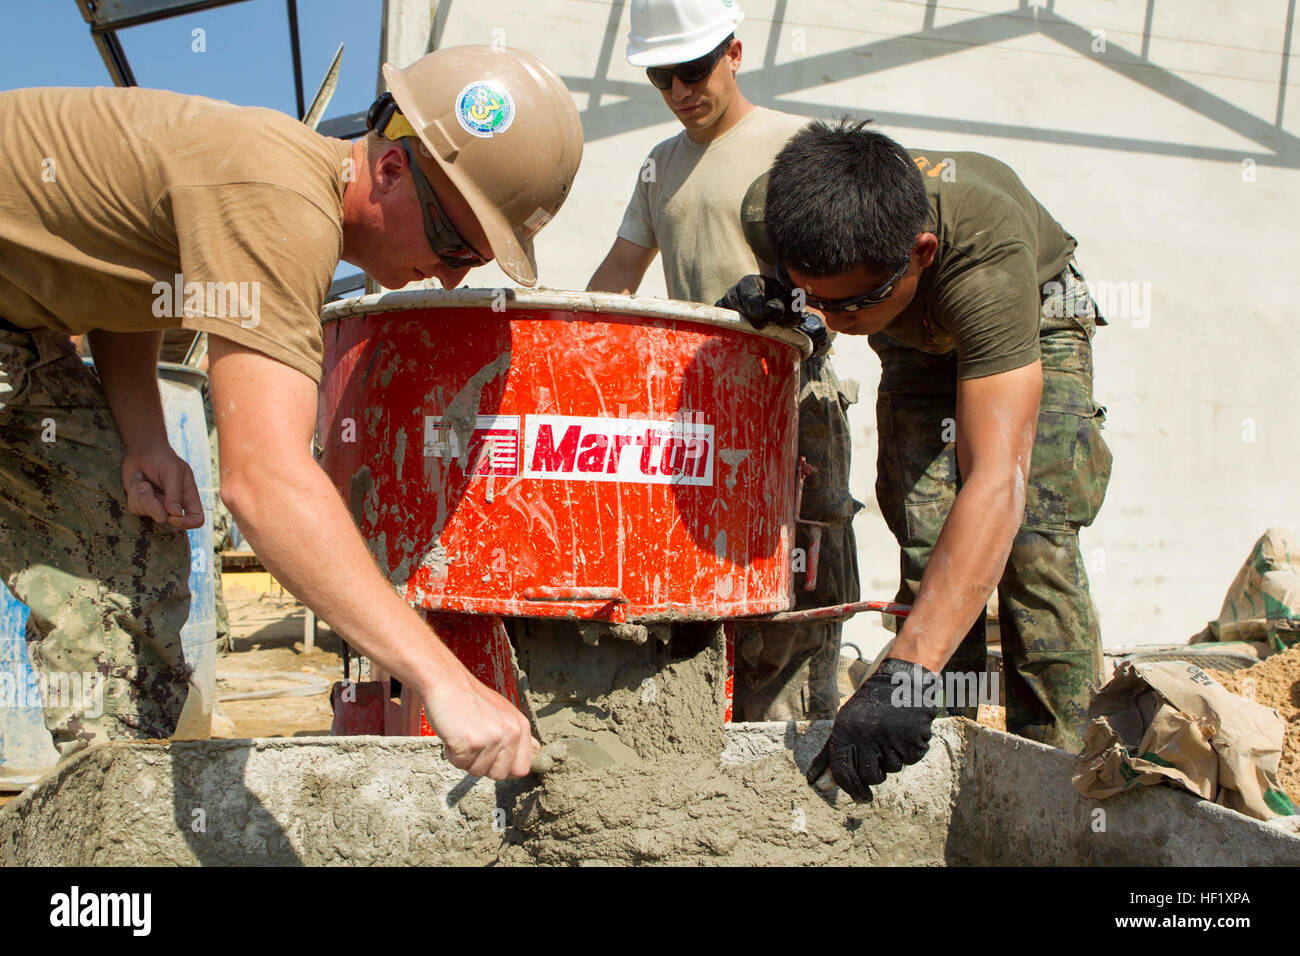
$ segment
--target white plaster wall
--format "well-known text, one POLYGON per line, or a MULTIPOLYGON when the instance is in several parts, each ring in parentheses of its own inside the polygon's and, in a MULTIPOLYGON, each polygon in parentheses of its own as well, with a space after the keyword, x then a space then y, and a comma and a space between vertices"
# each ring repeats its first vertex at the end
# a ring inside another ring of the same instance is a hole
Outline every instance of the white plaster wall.
MULTIPOLYGON (((1036 4, 991 0, 738 0, 748 15, 737 34, 746 46, 741 85, 753 101, 809 115, 867 116, 906 145, 984 151, 1011 164, 1041 201, 1080 241, 1078 260, 1090 281, 1150 283, 1150 312, 1115 316, 1096 341, 1097 397, 1109 409, 1108 439, 1116 456, 1112 484, 1099 521, 1082 535, 1107 646, 1184 640, 1216 615, 1227 586, 1258 535, 1271 524, 1300 529, 1296 450, 1300 447, 1300 392, 1294 297, 1300 282, 1295 235, 1300 200, 1300 95, 1295 68, 1284 86, 1283 44, 1290 0, 1058 0, 1036 4), (1243 160, 1254 160, 1253 181, 1243 175, 1243 160)), ((623 58, 628 16, 624 0, 441 0, 437 45, 501 42, 533 51, 565 77, 583 114, 587 151, 571 200, 538 240, 542 281, 553 288, 582 288, 612 241, 641 160, 653 144, 680 129, 656 92, 623 58)), ((890 598, 897 581, 896 548, 874 504, 875 436, 873 402, 880 366, 864 341, 840 336, 835 359, 840 375, 861 380, 863 401, 851 411, 854 441, 853 493, 868 505, 856 521, 864 597, 890 598)), ((875 647, 884 632, 865 615, 847 624, 845 638, 875 647)), ((665 294, 657 262, 641 292, 665 294)), ((474 284, 507 284, 496 269, 484 269, 474 284)))

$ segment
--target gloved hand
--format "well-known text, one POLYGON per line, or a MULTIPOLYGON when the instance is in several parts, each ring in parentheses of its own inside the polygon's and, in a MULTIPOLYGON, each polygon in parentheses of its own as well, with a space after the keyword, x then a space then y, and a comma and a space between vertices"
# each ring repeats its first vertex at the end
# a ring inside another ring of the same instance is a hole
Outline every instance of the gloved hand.
POLYGON ((806 779, 814 785, 828 768, 837 784, 859 803, 870 802, 872 798, 870 787, 882 783, 887 775, 919 761, 925 755, 931 736, 931 725, 937 714, 937 705, 923 705, 926 691, 939 677, 922 665, 887 657, 838 712, 827 744, 809 766, 806 779))
POLYGON ((826 354, 829 350, 830 344, 830 334, 824 323, 813 313, 805 312, 802 319, 796 328, 810 339, 812 343, 814 356, 826 354))
POLYGON ((760 275, 749 275, 742 278, 715 303, 717 307, 736 310, 755 327, 760 329, 770 324, 788 328, 795 328, 804 317, 804 313, 793 308, 791 291, 787 289, 776 279, 760 275))

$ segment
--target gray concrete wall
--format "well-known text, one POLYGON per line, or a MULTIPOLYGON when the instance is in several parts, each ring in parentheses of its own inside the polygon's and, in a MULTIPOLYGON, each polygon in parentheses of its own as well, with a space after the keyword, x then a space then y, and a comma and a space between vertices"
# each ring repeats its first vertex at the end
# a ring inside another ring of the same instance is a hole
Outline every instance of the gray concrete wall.
MULTIPOLYGON (((1098 398, 1110 410, 1107 436, 1117 460, 1106 507, 1083 539, 1107 646, 1184 640, 1217 613, 1223 594, 1254 540, 1270 523, 1300 528, 1294 450, 1300 446, 1300 396, 1295 369, 1294 218, 1300 207, 1300 95, 1284 54, 1295 49, 1294 0, 1060 0, 1032 3, 1013 0, 739 0, 748 17, 737 34, 744 44, 743 89, 757 103, 811 116, 845 113, 869 118, 906 145, 987 152, 1011 164, 1040 199, 1080 241, 1079 262, 1090 281, 1104 284, 1112 323, 1096 340, 1098 398), (1118 300, 1136 282, 1142 309, 1118 300)), ((628 16, 626 0, 441 0, 435 31, 437 45, 499 42, 533 51, 563 75, 583 113, 587 152, 572 198, 538 241, 542 280, 551 287, 582 288, 613 239, 640 163, 652 145, 679 130, 656 91, 623 58, 628 16)), ((865 342, 840 337, 835 360, 841 375, 861 380, 863 400, 850 414, 855 440, 853 491, 868 506, 857 521, 864 597, 890 598, 898 577, 894 545, 874 504, 875 432, 872 404, 880 367, 865 342)), ((874 646, 883 632, 865 616, 847 626, 848 637, 874 646)), ((642 292, 662 296, 665 287, 656 264, 642 292)), ((508 284, 489 268, 474 276, 476 285, 508 284)))

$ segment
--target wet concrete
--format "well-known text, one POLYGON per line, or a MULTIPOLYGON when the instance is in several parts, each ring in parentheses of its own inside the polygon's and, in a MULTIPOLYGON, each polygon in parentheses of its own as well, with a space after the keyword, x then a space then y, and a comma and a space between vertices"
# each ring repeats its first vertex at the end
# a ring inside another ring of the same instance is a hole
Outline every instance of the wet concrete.
POLYGON ((1147 788, 1099 802, 1082 797, 1071 787, 1072 756, 962 720, 939 720, 926 759, 887 780, 870 805, 855 805, 841 794, 818 795, 799 776, 829 733, 829 724, 751 724, 728 727, 721 759, 685 754, 597 771, 575 761, 546 776, 499 784, 465 776, 444 760, 437 740, 412 738, 317 738, 106 744, 81 753, 0 812, 0 862, 7 865, 268 864, 528 864, 537 863, 812 864, 1269 865, 1300 864, 1300 837, 1166 787, 1147 788))

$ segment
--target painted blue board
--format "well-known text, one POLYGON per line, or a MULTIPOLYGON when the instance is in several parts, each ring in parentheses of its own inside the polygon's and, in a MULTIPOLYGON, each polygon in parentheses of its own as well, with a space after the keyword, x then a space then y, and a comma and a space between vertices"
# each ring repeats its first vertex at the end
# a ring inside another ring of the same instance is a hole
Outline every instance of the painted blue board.
POLYGON ((42 769, 54 765, 58 756, 44 722, 36 678, 28 656, 25 637, 28 607, 20 602, 0 582, 0 777, 10 776, 17 780, 28 780, 42 769))
POLYGON ((207 520, 203 525, 188 532, 191 556, 189 583, 191 598, 190 614, 181 634, 186 660, 195 670, 195 680, 201 692, 204 718, 209 724, 215 695, 216 638, 214 537, 212 525, 216 496, 208 431, 201 391, 207 377, 205 373, 187 366, 162 363, 159 367, 159 384, 169 439, 174 449, 191 466, 207 520))

